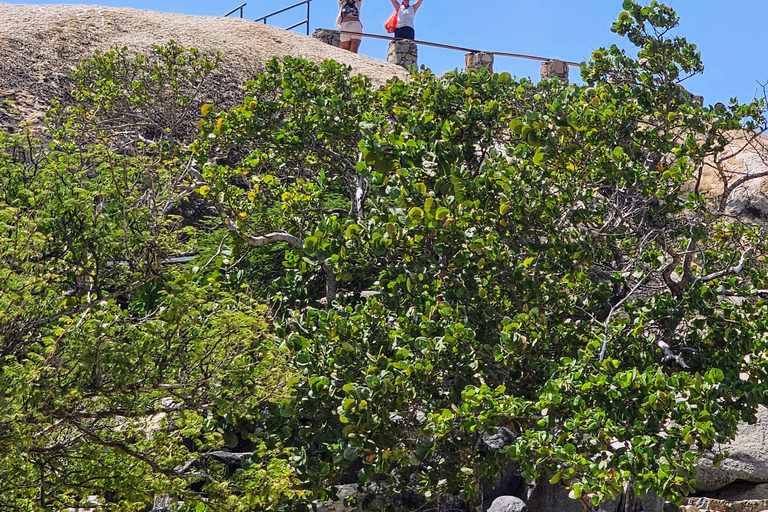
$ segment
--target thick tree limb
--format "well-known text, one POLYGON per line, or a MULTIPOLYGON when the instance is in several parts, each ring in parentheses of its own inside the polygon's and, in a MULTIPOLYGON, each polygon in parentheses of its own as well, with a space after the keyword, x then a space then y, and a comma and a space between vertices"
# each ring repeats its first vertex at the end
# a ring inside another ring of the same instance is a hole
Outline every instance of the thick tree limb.
POLYGON ((726 269, 716 272, 710 274, 701 278, 702 282, 709 282, 714 280, 720 278, 731 275, 737 275, 741 273, 747 256, 752 250, 754 248, 750 247, 741 254, 740 260, 738 265, 734 267, 730 267, 726 269))
MULTIPOLYGON (((264 235, 257 236, 245 235, 235 223, 227 219, 226 224, 228 229, 246 242, 249 246, 258 248, 277 242, 284 242, 293 246, 298 249, 303 249, 304 245, 303 240, 296 236, 283 232, 275 232, 264 235)), ((330 307, 330 304, 337 299, 337 281, 333 270, 328 266, 326 262, 322 261, 318 263, 325 273, 326 277, 326 307, 330 307)))
POLYGON ((260 236, 256 236, 244 234, 236 224, 230 220, 226 220, 226 226, 229 230, 247 243, 250 247, 263 247, 273 243, 284 242, 289 244, 299 249, 303 249, 303 240, 300 238, 284 232, 275 232, 260 236))

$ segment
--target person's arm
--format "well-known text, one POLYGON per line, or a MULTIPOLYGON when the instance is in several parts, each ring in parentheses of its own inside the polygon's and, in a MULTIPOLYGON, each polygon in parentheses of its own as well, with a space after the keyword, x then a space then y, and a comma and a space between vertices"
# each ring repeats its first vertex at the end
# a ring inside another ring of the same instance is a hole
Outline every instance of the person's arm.
POLYGON ((414 12, 417 12, 420 7, 421 3, 422 5, 423 0, 418 0, 413 4, 414 12))
POLYGON ((398 1, 396 0, 391 0, 391 2, 393 6, 395 9, 399 9, 400 5, 398 1))

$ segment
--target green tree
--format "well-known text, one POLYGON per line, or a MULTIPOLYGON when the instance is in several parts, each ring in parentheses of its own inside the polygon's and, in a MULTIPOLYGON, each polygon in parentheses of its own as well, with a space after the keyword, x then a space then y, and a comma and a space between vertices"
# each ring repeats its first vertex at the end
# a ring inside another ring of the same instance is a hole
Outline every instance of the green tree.
POLYGON ((284 243, 286 274, 281 280, 280 334, 304 380, 266 419, 263 432, 272 432, 294 450, 298 472, 316 497, 327 498, 352 461, 362 461, 361 483, 385 479, 394 489, 418 489, 430 498, 449 491, 478 507, 481 481, 489 481, 510 460, 527 476, 561 484, 589 510, 622 492, 655 492, 674 501, 692 490, 697 456, 734 435, 739 420, 753 421, 757 405, 766 402, 766 276, 762 228, 725 215, 727 198, 711 203, 694 186, 706 163, 722 159, 735 133, 765 130, 764 105, 758 102, 719 109, 702 107, 680 84, 703 68, 696 46, 667 34, 679 21, 672 9, 653 1, 647 8, 629 0, 613 29, 639 48, 635 57, 616 47, 599 49, 582 69, 585 85, 565 86, 556 80, 536 84, 489 72, 413 75, 408 83, 393 80, 373 95, 334 63, 315 65, 291 59, 273 63, 249 88, 243 106, 225 112, 206 107, 202 135, 191 149, 205 163, 198 189, 216 203, 219 214, 243 249, 284 243), (497 454, 477 450, 478 438, 501 427, 513 430, 516 440, 497 454), (349 194, 346 211, 326 208, 341 166, 349 194), (324 278, 325 291, 310 284, 324 278), (362 189, 366 202, 354 204, 362 189))
POLYGON ((0 493, 3 510, 56 511, 101 506, 105 510, 143 510, 155 495, 169 494, 193 511, 204 500, 211 506, 226 505, 229 510, 276 509, 294 486, 295 474, 277 445, 239 435, 241 426, 254 424, 265 404, 285 396, 288 354, 269 337, 265 310, 240 284, 229 260, 230 251, 203 230, 190 227, 178 213, 179 202, 192 191, 183 184, 193 170, 181 135, 193 132, 199 106, 194 95, 216 64, 216 58, 170 44, 149 57, 131 56, 124 49, 98 54, 75 73, 74 105, 55 105, 48 115, 47 147, 28 136, 0 135, 0 308, 0 493), (178 257, 201 254, 188 266, 176 262, 178 257))

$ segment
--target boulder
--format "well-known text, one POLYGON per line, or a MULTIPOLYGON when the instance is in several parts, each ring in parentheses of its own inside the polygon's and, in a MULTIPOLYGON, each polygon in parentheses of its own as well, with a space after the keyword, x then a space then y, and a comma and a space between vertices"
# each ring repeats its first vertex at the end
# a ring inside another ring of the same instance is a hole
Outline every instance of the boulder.
POLYGON ((545 479, 540 479, 535 485, 529 500, 528 505, 527 512, 584 512, 584 509, 579 501, 573 500, 568 497, 568 493, 562 486, 555 484, 551 484, 545 479))
POLYGON ((716 491, 703 493, 706 497, 734 502, 753 500, 764 500, 768 501, 768 484, 756 484, 745 482, 737 482, 716 491))
POLYGON ((106 51, 114 47, 127 47, 130 54, 137 52, 147 53, 156 45, 166 44, 171 40, 187 48, 197 48, 200 52, 221 53, 220 63, 208 85, 200 91, 199 100, 217 103, 217 107, 242 104, 242 86, 263 68, 272 57, 299 56, 318 63, 330 58, 352 67, 352 74, 366 74, 375 86, 381 85, 394 76, 406 79, 409 74, 400 67, 375 59, 336 48, 315 38, 244 19, 234 18, 193 16, 133 9, 78 5, 28 5, 0 3, 0 123, 0 127, 14 128, 21 121, 38 124, 51 100, 66 100, 72 88, 71 71, 81 60, 91 58, 95 50, 106 51))
POLYGON ((527 509, 526 503, 519 498, 512 496, 500 496, 494 500, 488 510, 488 512, 525 512, 527 509))
POLYGON ((489 452, 497 452, 514 442, 516 438, 512 432, 507 427, 499 427, 495 435, 490 435, 484 432, 481 437, 479 443, 481 448, 489 452))
POLYGON ((719 468, 715 468, 713 464, 713 454, 701 458, 699 462, 696 477, 697 483, 695 487, 697 491, 715 491, 735 482, 740 481, 757 484, 768 483, 768 409, 760 407, 757 414, 757 422, 753 425, 742 424, 737 435, 731 443, 722 447, 722 451, 726 451, 730 454, 722 462, 719 468))
POLYGON ((345 499, 356 494, 358 488, 357 484, 348 484, 336 486, 336 491, 337 495, 340 499, 337 501, 330 501, 319 503, 317 505, 317 512, 354 512, 360 510, 356 507, 347 507, 344 503, 345 499))
POLYGON ((667 512, 666 504, 665 500, 659 497, 655 493, 651 493, 642 498, 632 497, 632 501, 634 505, 628 503, 628 498, 626 493, 615 500, 611 500, 602 504, 599 508, 599 512, 667 512))
MULTIPOLYGON (((579 501, 570 499, 567 492, 562 486, 551 484, 545 480, 541 480, 536 484, 528 504, 527 512, 585 512, 579 501)), ((630 504, 630 509, 626 509, 627 498, 623 495, 615 500, 611 500, 600 505, 599 512, 664 512, 665 501, 654 494, 650 494, 641 499, 634 498, 634 508, 630 504)))
POLYGON ((703 194, 714 204, 722 199, 726 184, 731 185, 741 178, 756 176, 738 186, 730 193, 726 205, 726 212, 742 219, 761 224, 768 222, 768 177, 764 176, 768 169, 768 138, 764 135, 754 136, 739 132, 731 132, 731 140, 727 146, 722 161, 718 162, 709 161, 703 168, 701 178, 690 183, 690 189, 703 194))
POLYGON ((529 496, 529 487, 526 481, 517 471, 514 463, 510 463, 507 467, 502 470, 494 479, 492 483, 483 485, 483 505, 489 504, 501 496, 515 497, 527 503, 529 496))

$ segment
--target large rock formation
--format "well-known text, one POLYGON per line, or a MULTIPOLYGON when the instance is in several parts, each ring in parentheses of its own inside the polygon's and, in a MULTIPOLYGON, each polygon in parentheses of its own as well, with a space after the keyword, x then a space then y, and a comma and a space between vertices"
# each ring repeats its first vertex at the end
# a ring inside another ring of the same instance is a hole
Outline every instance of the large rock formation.
POLYGON ((718 202, 727 196, 724 206, 727 213, 740 218, 760 223, 768 223, 768 138, 764 135, 740 133, 735 133, 719 160, 710 160, 706 163, 700 180, 691 186, 707 196, 711 201, 718 202))
POLYGON ((221 64, 215 76, 216 88, 224 98, 235 100, 245 82, 261 70, 265 62, 274 57, 295 56, 318 62, 333 59, 352 67, 353 72, 367 75, 375 86, 380 85, 393 76, 406 77, 404 68, 332 47, 308 36, 237 18, 189 16, 123 8, 113 8, 78 5, 20 5, 0 3, 0 127, 11 127, 21 120, 33 122, 39 121, 51 100, 65 98, 71 89, 70 72, 81 60, 89 58, 95 50, 105 51, 115 47, 127 47, 130 51, 143 52, 173 40, 186 48, 196 48, 204 52, 222 52, 221 64))
POLYGON ((734 441, 720 449, 728 454, 717 469, 713 466, 711 457, 703 457, 700 461, 696 477, 697 481, 697 491, 717 491, 737 481, 759 484, 768 482, 768 409, 760 408, 758 412, 758 422, 754 425, 742 425, 734 441))

